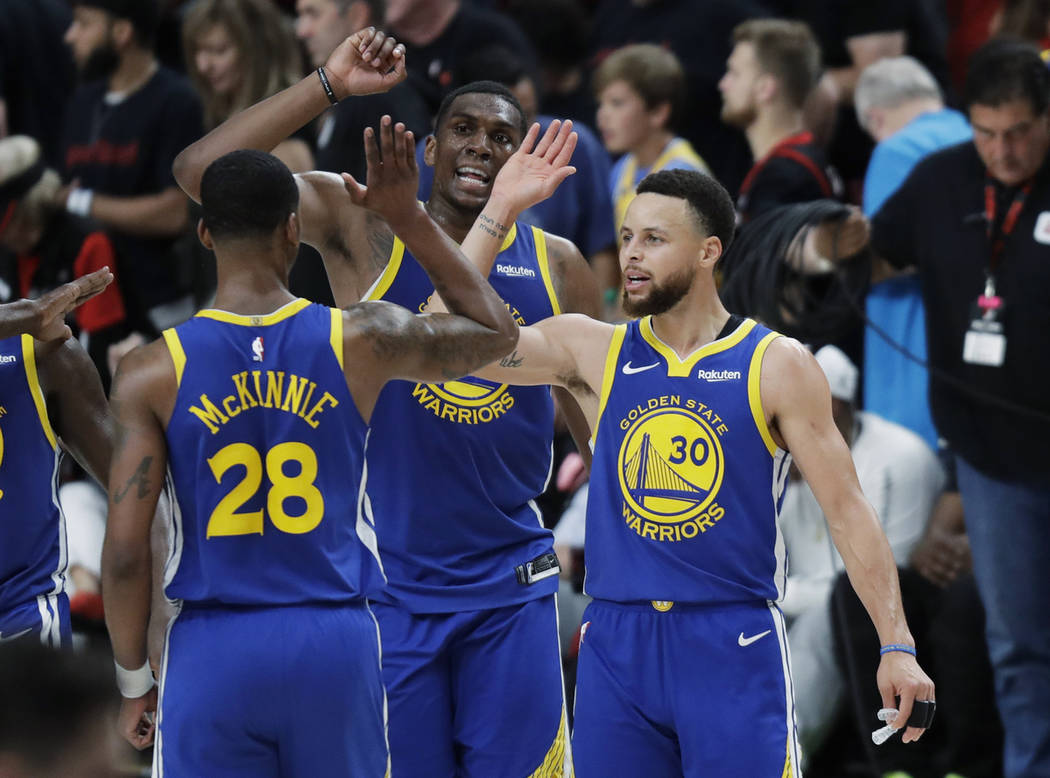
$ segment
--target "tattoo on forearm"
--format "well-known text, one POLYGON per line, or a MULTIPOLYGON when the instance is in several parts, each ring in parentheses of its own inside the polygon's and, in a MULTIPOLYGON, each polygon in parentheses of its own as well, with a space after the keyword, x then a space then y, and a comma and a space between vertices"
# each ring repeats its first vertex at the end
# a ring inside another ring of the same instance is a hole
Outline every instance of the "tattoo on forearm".
POLYGON ((523 356, 519 356, 517 351, 515 349, 512 353, 503 358, 499 363, 500 366, 506 368, 515 368, 519 367, 523 364, 524 358, 523 356))
POLYGON ((145 499, 149 493, 149 482, 148 473, 153 457, 151 456, 145 456, 140 463, 132 475, 127 481, 122 489, 113 496, 114 503, 120 503, 128 493, 134 485, 138 485, 137 499, 145 499))
POLYGON ((507 235, 509 227, 498 222, 482 214, 478 217, 477 228, 494 238, 501 239, 507 235))

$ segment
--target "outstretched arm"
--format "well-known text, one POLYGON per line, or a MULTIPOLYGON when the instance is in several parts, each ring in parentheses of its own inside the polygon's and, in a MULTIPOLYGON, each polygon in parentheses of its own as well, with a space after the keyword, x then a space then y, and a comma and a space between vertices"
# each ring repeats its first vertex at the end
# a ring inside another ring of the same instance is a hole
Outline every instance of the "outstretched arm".
MULTIPOLYGON (((894 557, 874 510, 861 491, 850 452, 833 421, 829 387, 815 358, 798 342, 780 337, 768 347, 761 369, 762 402, 778 443, 789 450, 825 513, 833 541, 841 554, 850 581, 871 617, 882 645, 899 644, 915 647, 905 618, 894 557)), ((899 652, 884 653, 878 671, 878 683, 885 708, 900 708, 893 726, 904 725, 915 701, 934 701, 934 685, 911 655, 899 652), (894 701, 895 694, 901 696, 899 707, 894 701)), ((910 727, 904 734, 905 742, 919 738, 924 730, 910 727)))
POLYGON ((26 299, 0 305, 0 339, 24 333, 30 334, 40 341, 61 340, 71 337, 71 331, 65 323, 65 316, 90 299, 101 293, 113 280, 113 273, 106 267, 80 277, 53 290, 36 299, 26 299))
MULTIPOLYGON (((315 71, 298 83, 237 114, 182 151, 174 162, 173 171, 178 183, 190 197, 199 202, 201 181, 204 171, 211 162, 230 151, 245 148, 269 151, 301 127, 330 107, 330 102, 319 76, 315 71)), ((406 77, 403 46, 374 28, 367 28, 350 36, 333 52, 324 68, 331 87, 338 99, 388 90, 406 77)))
MULTIPOLYGON (((126 670, 137 671, 147 662, 147 630, 151 601, 151 558, 150 531, 158 500, 163 489, 167 464, 167 447, 162 423, 153 406, 159 399, 170 394, 174 381, 174 372, 160 341, 132 351, 122 360, 114 380, 111 402, 116 425, 116 442, 109 479, 109 513, 102 557, 102 587, 106 621, 116 662, 126 670)), ((140 749, 149 745, 153 738, 153 724, 142 717, 156 708, 156 691, 150 689, 136 696, 123 698, 119 722, 120 731, 131 744, 140 749)))

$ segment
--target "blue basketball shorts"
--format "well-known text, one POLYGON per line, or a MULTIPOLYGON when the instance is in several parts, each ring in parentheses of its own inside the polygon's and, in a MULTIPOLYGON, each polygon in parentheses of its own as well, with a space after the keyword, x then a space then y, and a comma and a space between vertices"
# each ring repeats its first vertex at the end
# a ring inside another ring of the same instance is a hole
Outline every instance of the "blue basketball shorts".
POLYGON ((402 778, 571 778, 572 774, 558 636, 555 594, 521 604, 500 608, 444 614, 413 614, 396 606, 373 604, 383 639, 383 669, 389 702, 392 775, 402 778))
POLYGON ((365 604, 359 603, 248 608, 186 608, 170 623, 162 672, 153 775, 159 778, 233 777, 270 778, 326 777, 385 778, 389 765, 377 624, 365 604))
POLYGON ((711 776, 746 776, 750 778, 797 778, 799 758, 786 636, 782 614, 774 604, 684 606, 677 604, 621 604, 596 600, 585 611, 578 666, 573 737, 573 750, 578 778, 607 778, 614 776, 706 777, 711 776))
POLYGON ((72 647, 72 636, 68 596, 63 592, 58 594, 41 595, 29 601, 7 609, 0 609, 0 643, 17 640, 38 640, 45 646, 56 649, 67 649, 72 647))

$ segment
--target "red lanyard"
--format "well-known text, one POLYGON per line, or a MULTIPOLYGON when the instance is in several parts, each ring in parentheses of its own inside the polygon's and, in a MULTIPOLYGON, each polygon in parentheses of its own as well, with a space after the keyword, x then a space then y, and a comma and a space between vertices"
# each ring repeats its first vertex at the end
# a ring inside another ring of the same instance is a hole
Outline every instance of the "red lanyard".
POLYGON ((1015 228, 1026 198, 1031 188, 1031 181, 1018 189, 1004 217, 997 236, 995 232, 997 201, 994 184, 988 179, 984 188, 986 227, 988 238, 992 242, 989 273, 994 276, 999 265, 1006 240, 1015 228))

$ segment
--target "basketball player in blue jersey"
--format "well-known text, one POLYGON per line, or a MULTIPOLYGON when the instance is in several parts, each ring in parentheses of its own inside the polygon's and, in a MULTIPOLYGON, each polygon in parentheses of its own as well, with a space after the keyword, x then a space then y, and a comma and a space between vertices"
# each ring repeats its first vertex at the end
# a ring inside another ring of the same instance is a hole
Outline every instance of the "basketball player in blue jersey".
MULTIPOLYGON (((556 617, 557 574, 551 533, 543 527, 534 499, 542 492, 550 474, 554 408, 547 387, 521 389, 477 379, 451 382, 397 383, 386 388, 375 409, 369 448, 369 487, 388 584, 375 609, 382 630, 384 675, 390 706, 390 738, 393 772, 406 778, 562 776, 570 773, 556 617)), ((450 93, 439 111, 433 136, 427 140, 426 161, 434 166, 434 188, 425 209, 469 257, 473 240, 495 239, 501 251, 488 279, 522 325, 566 311, 598 313, 597 286, 581 254, 570 242, 514 220, 521 211, 549 194, 569 169, 554 149, 571 152, 574 139, 567 124, 539 141, 532 155, 520 104, 503 86, 483 81, 450 93)), ((344 305, 360 299, 390 300, 417 312, 424 309, 434 290, 395 227, 355 206, 337 175, 315 172, 299 176, 303 238, 322 254, 337 303, 344 305)), ((235 117, 183 152, 174 165, 177 179, 191 197, 197 197, 202 167, 221 153, 240 147, 269 149, 330 105, 317 73, 235 117)), ((392 39, 372 30, 353 36, 334 52, 323 69, 336 98, 388 86, 404 69, 401 50, 392 39), (398 61, 382 84, 368 64, 389 55, 398 61)))
MULTIPOLYGON (((628 210, 620 235, 624 310, 639 319, 616 327, 581 316, 559 316, 522 329, 516 351, 479 374, 511 384, 560 384, 574 393, 595 431, 586 534, 587 592, 596 598, 585 613, 578 672, 573 744, 577 775, 586 778, 620 775, 699 776, 797 776, 799 763, 784 622, 775 602, 783 593, 786 560, 776 521, 792 456, 822 505, 852 582, 874 622, 884 647, 877 681, 886 707, 900 709, 896 722, 906 722, 913 707, 928 714, 935 687, 915 661, 913 640, 904 618, 894 560, 875 513, 861 493, 847 447, 832 420, 828 385, 817 363, 802 346, 750 320, 729 315, 717 296, 712 270, 733 235, 734 204, 713 178, 689 171, 663 171, 645 178, 628 210)), ((919 738, 922 728, 907 728, 904 740, 919 738)), ((493 238, 481 256, 493 257, 497 247, 493 238)))
POLYGON ((63 318, 79 304, 102 291, 113 278, 107 268, 60 287, 36 300, 24 300, 0 306, 0 394, 0 643, 29 638, 52 648, 71 647, 70 607, 64 589, 68 563, 64 517, 57 495, 60 458, 65 449, 99 482, 105 484, 112 446, 112 423, 100 379, 84 349, 72 338, 63 318))
POLYGON ((385 116, 380 130, 382 161, 372 134, 366 135, 367 188, 346 176, 349 197, 394 225, 439 291, 452 295, 454 316, 417 314, 387 302, 361 303, 341 312, 294 298, 286 287, 299 242, 299 192, 291 173, 275 157, 260 151, 233 151, 210 165, 201 182, 201 241, 217 255, 218 285, 214 306, 123 359, 112 389, 118 439, 110 480, 110 514, 103 554, 103 597, 124 702, 119 723, 129 741, 142 748, 153 738, 153 723, 143 715, 158 707, 155 776, 385 776, 389 771, 377 625, 365 602, 384 585, 364 462, 368 425, 383 386, 390 380, 435 381, 454 379, 507 352, 516 341, 517 325, 497 295, 414 198, 418 180, 412 136, 385 116), (165 592, 181 606, 169 629, 158 704, 145 656, 149 581, 149 521, 167 472, 177 498, 165 592))

